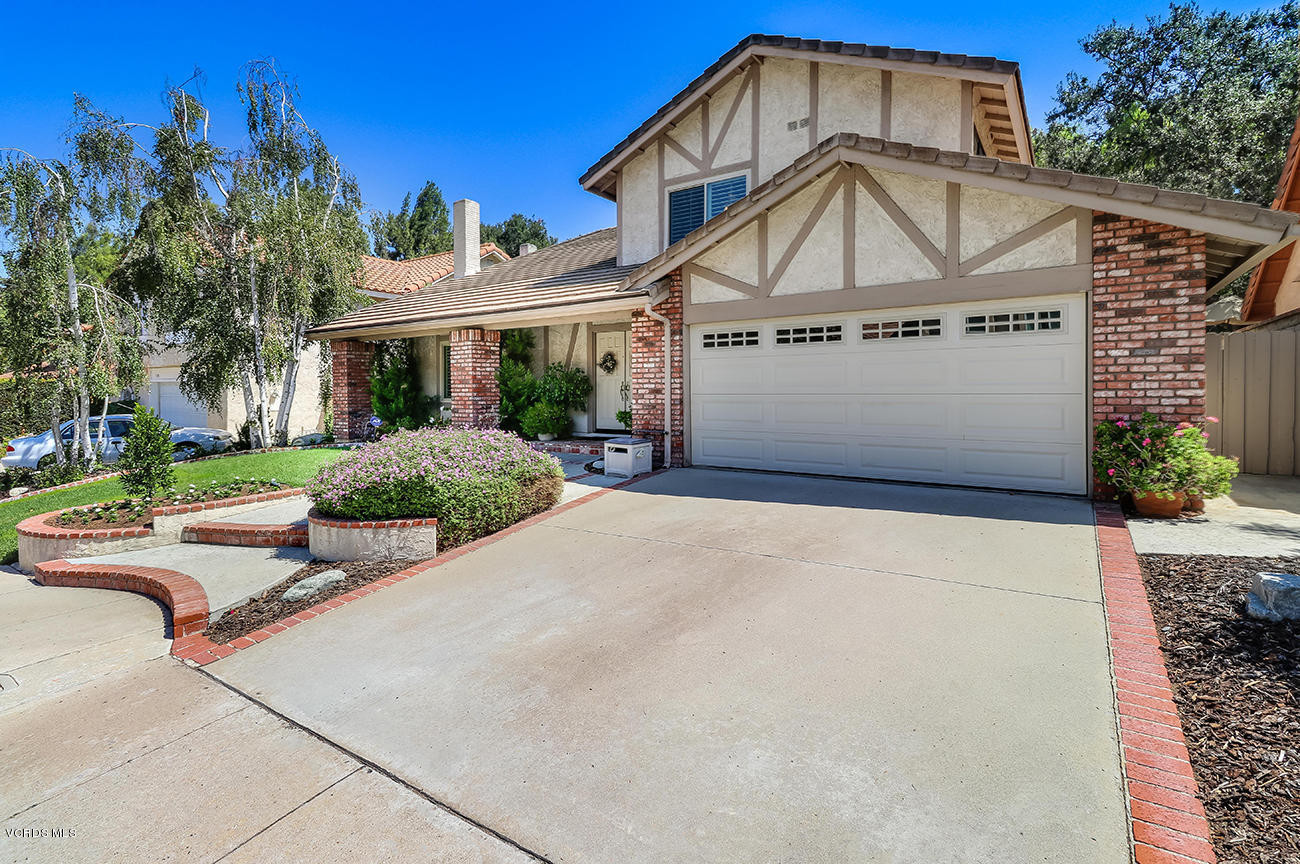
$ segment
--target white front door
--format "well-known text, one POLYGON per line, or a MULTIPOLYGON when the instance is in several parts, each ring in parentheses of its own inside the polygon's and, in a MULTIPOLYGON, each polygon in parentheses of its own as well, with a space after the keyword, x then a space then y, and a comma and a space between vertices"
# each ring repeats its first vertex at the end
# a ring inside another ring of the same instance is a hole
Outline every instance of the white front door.
POLYGON ((690 326, 692 464, 1074 493, 1087 491, 1086 319, 1083 295, 1072 295, 690 326))
POLYGON ((616 431, 624 428, 617 418, 617 413, 625 408, 622 387, 628 380, 628 332, 624 330, 598 331, 595 335, 595 379, 596 429, 604 431, 616 431), (611 366, 612 371, 605 370, 611 366))

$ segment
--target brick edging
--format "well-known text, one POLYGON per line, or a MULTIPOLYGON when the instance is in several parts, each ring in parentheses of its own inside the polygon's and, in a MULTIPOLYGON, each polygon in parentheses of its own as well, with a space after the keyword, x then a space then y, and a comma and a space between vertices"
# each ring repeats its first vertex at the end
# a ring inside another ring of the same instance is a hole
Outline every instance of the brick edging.
POLYGON ((308 543, 308 529, 302 525, 290 524, 213 522, 201 522, 185 526, 182 530, 182 542, 251 547, 306 547, 308 543))
POLYGON ((598 490, 528 518, 506 528, 379 580, 356 588, 224 644, 213 643, 206 635, 188 635, 173 641, 171 654, 181 660, 196 666, 204 666, 265 640, 276 634, 394 584, 399 583, 474 551, 499 541, 526 528, 568 511, 611 492, 663 473, 667 470, 662 468, 598 490))
POLYGON ((191 577, 173 570, 154 567, 91 563, 72 563, 62 559, 35 564, 34 574, 37 581, 46 586, 85 587, 130 591, 154 597, 166 604, 171 613, 174 638, 179 639, 200 633, 207 627, 209 612, 208 598, 200 584, 191 577))
POLYGON ((533 441, 527 442, 531 448, 540 452, 578 455, 601 456, 604 452, 604 440, 597 443, 576 443, 571 441, 557 442, 547 442, 533 441))
POLYGON ((1094 502, 1104 601, 1117 706, 1126 792, 1137 864, 1215 864, 1216 859, 1204 810, 1197 796, 1197 786, 1140 567, 1121 508, 1112 502, 1094 502))
MULTIPOLYGON (((74 508, 66 508, 65 510, 53 511, 30 517, 18 523, 15 529, 17 534, 24 536, 51 539, 112 539, 150 536, 153 530, 148 526, 137 526, 117 528, 84 528, 46 524, 46 520, 74 508)), ((295 487, 276 491, 187 504, 152 507, 152 517, 177 515, 271 501, 303 494, 304 489, 295 487)))
POLYGON ((435 526, 439 523, 434 517, 405 518, 386 520, 365 520, 339 516, 325 516, 320 514, 314 507, 308 513, 308 524, 332 528, 349 529, 378 529, 435 526))

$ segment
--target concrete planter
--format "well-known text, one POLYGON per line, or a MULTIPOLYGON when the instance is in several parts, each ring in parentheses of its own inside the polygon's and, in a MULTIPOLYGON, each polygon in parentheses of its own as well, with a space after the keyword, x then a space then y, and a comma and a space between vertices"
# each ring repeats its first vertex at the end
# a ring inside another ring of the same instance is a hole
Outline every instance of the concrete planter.
POLYGON ((317 558, 327 561, 374 561, 404 559, 422 560, 437 557, 437 520, 433 518, 389 520, 384 521, 348 519, 343 517, 323 516, 314 509, 308 515, 308 543, 311 553, 317 558))
POLYGON ((153 526, 89 529, 50 525, 45 520, 64 511, 53 511, 32 517, 19 523, 16 528, 18 539, 18 568, 25 573, 33 573, 37 564, 47 561, 95 556, 179 543, 185 526, 211 520, 214 515, 227 516, 264 506, 268 502, 302 495, 302 489, 295 488, 215 501, 153 508, 153 526))

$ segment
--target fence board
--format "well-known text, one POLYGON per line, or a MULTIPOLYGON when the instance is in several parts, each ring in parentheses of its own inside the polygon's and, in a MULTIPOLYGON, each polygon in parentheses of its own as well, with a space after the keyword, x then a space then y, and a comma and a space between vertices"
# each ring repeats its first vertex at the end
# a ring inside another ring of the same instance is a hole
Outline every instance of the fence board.
POLYGON ((1292 331, 1279 331, 1271 334, 1270 347, 1271 376, 1270 380, 1268 448, 1266 473, 1277 475, 1292 475, 1295 471, 1296 385, 1296 333, 1292 331))
POLYGON ((1229 334, 1207 334, 1206 401, 1207 414, 1220 417, 1221 423, 1210 428, 1210 446, 1219 453, 1240 459, 1244 473, 1300 475, 1300 333, 1293 331, 1248 331, 1229 334))

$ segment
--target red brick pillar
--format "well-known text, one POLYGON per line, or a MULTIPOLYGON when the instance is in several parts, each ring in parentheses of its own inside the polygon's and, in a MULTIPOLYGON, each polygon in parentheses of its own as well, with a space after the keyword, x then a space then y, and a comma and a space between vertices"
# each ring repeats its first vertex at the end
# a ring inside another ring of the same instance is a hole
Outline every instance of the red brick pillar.
POLYGON ((374 344, 350 339, 331 342, 332 399, 333 411, 333 434, 338 441, 354 441, 362 439, 372 411, 370 380, 374 351, 374 344))
MULTIPOLYGON (((661 465, 663 461, 664 417, 664 323, 638 309, 633 314, 630 351, 631 365, 631 404, 633 435, 654 440, 654 464, 661 465)), ((670 321, 670 337, 672 466, 682 466, 684 452, 683 327, 681 273, 679 269, 669 276, 669 295, 652 309, 670 321)))
POLYGON ((500 394, 496 374, 500 364, 500 331, 465 329, 450 333, 452 423, 481 428, 493 428, 499 424, 500 394))
POLYGON ((1092 377, 1094 421, 1151 410, 1168 421, 1197 420, 1205 414, 1205 342, 1206 238, 1201 232, 1098 212, 1093 219, 1092 377))

